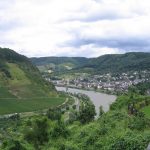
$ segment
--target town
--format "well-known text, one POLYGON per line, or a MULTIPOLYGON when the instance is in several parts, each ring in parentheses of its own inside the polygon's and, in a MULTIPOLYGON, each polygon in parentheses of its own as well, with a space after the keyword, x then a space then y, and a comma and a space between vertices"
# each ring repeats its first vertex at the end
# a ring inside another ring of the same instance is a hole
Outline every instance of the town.
POLYGON ((104 74, 90 75, 80 74, 80 76, 72 78, 73 79, 59 78, 47 78, 45 79, 52 82, 57 86, 63 86, 67 87, 78 88, 82 89, 91 90, 100 91, 113 94, 113 93, 122 92, 127 92, 129 86, 138 84, 139 83, 147 81, 150 81, 150 71, 146 70, 142 71, 138 71, 122 73, 110 73, 104 74))

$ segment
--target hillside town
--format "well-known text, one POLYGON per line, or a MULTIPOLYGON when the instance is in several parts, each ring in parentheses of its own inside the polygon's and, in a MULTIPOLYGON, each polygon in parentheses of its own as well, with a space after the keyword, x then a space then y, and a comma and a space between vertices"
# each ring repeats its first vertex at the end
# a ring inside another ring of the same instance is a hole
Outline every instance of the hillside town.
POLYGON ((150 81, 150 71, 146 70, 138 72, 138 71, 124 73, 118 74, 120 73, 115 74, 107 73, 108 74, 96 75, 84 76, 82 75, 73 79, 63 79, 65 78, 53 80, 49 78, 46 78, 46 80, 48 80, 52 82, 57 86, 65 86, 74 88, 78 88, 90 90, 102 91, 106 91, 111 93, 120 92, 127 92, 129 86, 138 84, 139 83, 147 81, 150 81))

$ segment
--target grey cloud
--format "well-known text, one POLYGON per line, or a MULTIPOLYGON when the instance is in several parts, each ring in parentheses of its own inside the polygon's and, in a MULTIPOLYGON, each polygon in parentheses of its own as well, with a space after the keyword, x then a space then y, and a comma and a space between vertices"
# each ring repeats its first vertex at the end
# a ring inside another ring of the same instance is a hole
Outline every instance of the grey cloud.
POLYGON ((73 47, 80 48, 81 46, 88 45, 92 44, 98 46, 96 47, 101 47, 116 48, 121 49, 127 51, 150 51, 150 41, 148 37, 146 38, 142 37, 144 38, 134 37, 127 37, 123 38, 120 36, 121 37, 113 38, 94 38, 96 39, 90 38, 79 38, 79 37, 71 41, 69 41, 63 44, 62 46, 69 46, 73 47))
MULTIPOLYGON (((87 23, 91 22, 95 22, 105 20, 117 20, 123 18, 130 18, 127 16, 122 16, 116 13, 108 12, 102 12, 104 13, 100 12, 96 12, 98 13, 94 13, 88 14, 83 17, 80 16, 80 12, 78 16, 72 16, 66 19, 61 20, 60 22, 70 22, 74 21, 87 22, 87 23)), ((86 12, 85 13, 86 15, 86 12)))

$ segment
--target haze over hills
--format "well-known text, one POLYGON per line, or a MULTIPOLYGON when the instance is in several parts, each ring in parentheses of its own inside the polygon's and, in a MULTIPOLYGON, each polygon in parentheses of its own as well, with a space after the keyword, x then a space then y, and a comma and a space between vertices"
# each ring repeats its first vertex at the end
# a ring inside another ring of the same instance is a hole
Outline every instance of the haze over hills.
POLYGON ((35 58, 31 58, 31 61, 40 68, 42 71, 48 69, 52 69, 55 72, 59 71, 63 71, 80 72, 97 73, 116 72, 121 72, 135 70, 140 70, 149 69, 150 67, 150 53, 138 52, 129 52, 131 53, 121 54, 113 54, 105 55, 95 58, 75 57, 47 57, 35 58), (41 68, 42 68, 44 69, 42 70, 41 68))

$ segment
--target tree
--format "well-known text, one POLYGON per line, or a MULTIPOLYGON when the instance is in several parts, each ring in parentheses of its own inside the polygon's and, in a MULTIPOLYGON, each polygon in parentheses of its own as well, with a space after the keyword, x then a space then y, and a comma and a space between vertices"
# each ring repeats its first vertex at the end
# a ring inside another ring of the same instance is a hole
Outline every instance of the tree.
POLYGON ((28 142, 33 144, 36 149, 39 149, 39 146, 45 144, 43 143, 48 142, 48 124, 47 119, 44 119, 40 120, 36 120, 34 123, 32 128, 25 134, 25 138, 28 142))
POLYGON ((47 113, 47 117, 52 120, 60 120, 61 118, 61 111, 56 108, 55 109, 51 108, 50 108, 47 113))
POLYGON ((54 138, 62 137, 67 138, 67 137, 69 134, 69 132, 65 125, 62 121, 57 121, 53 129, 50 133, 51 137, 54 138))
POLYGON ((100 106, 99 109, 99 118, 101 116, 105 113, 103 109, 103 106, 100 106))
POLYGON ((13 150, 28 150, 19 142, 21 141, 10 139, 9 140, 3 141, 2 148, 1 146, 2 149, 13 150))
POLYGON ((80 122, 84 124, 85 123, 89 123, 87 122, 93 121, 96 114, 95 110, 95 106, 90 102, 86 102, 82 104, 80 108, 78 118, 80 121, 80 122))

